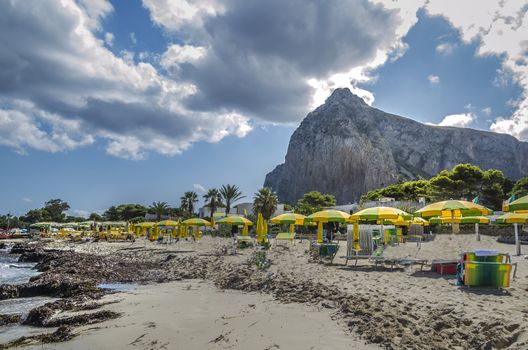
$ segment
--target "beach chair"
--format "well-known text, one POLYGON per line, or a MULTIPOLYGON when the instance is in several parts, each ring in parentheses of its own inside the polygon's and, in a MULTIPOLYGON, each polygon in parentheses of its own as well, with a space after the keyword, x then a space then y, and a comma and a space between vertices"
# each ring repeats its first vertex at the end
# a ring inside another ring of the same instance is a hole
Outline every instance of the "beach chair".
POLYGON ((238 235, 236 238, 236 245, 239 247, 247 246, 249 245, 253 245, 253 239, 251 236, 247 235, 238 235))
POLYGON ((294 240, 296 235, 295 232, 280 232, 282 233, 278 233, 275 238, 275 242, 278 243, 278 241, 289 241, 292 246, 294 244, 294 240))
POLYGON ((512 264, 510 255, 492 250, 475 250, 475 252, 466 252, 462 254, 459 273, 457 276, 458 280, 468 287, 483 287, 506 288, 510 287, 510 276, 513 268, 513 278, 516 278, 517 263, 512 264))

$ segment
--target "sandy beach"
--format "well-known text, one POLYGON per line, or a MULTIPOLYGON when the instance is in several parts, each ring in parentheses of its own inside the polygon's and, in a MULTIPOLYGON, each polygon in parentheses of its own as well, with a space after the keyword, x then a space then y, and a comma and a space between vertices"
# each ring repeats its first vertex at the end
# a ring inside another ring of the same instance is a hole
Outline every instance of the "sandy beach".
POLYGON ((366 345, 361 341, 355 340, 340 327, 336 327, 330 312, 316 307, 299 304, 282 304, 275 301, 270 296, 257 293, 243 293, 229 290, 221 291, 208 282, 190 280, 190 281, 141 286, 132 291, 106 296, 102 302, 118 301, 118 304, 110 304, 109 309, 125 313, 119 319, 85 327, 79 328, 79 336, 68 342, 43 346, 39 345, 29 348, 38 349, 126 349, 132 348, 143 349, 325 349, 330 343, 333 349, 379 349, 373 345, 366 345))
MULTIPOLYGON (((99 257, 101 274, 109 262, 118 261, 122 264, 139 264, 149 271, 139 283, 147 283, 131 291, 103 296, 98 302, 104 304, 110 300, 119 302, 103 306, 99 310, 109 310, 120 314, 117 318, 71 329, 72 339, 56 344, 29 343, 34 348, 88 349, 93 348, 128 348, 134 345, 144 348, 174 348, 166 344, 179 344, 183 348, 277 349, 374 348, 405 349, 523 349, 528 347, 528 308, 526 302, 528 294, 528 261, 522 257, 513 257, 513 262, 518 264, 517 276, 508 290, 457 287, 453 276, 443 276, 430 272, 430 265, 421 270, 417 267, 391 269, 389 265, 376 268, 369 261, 360 261, 357 266, 344 266, 344 259, 336 258, 331 266, 312 261, 309 252, 309 241, 305 240, 292 246, 274 246, 267 254, 270 267, 257 268, 254 262, 255 249, 251 248, 239 250, 237 255, 230 255, 232 243, 228 239, 205 237, 199 242, 180 241, 174 244, 162 245, 141 240, 131 243, 88 242, 84 243, 49 242, 46 246, 80 258, 99 257)), ((514 246, 495 242, 497 238, 485 236, 477 243, 473 235, 447 235, 437 235, 435 240, 420 244, 408 243, 387 247, 386 257, 418 257, 430 259, 456 259, 462 251, 478 248, 495 249, 513 254, 514 246)), ((102 274, 108 282, 126 282, 129 277, 112 264, 115 274, 102 274)), ((71 316, 68 310, 53 314, 52 320, 71 316)), ((338 256, 344 254, 347 242, 343 242, 338 256)))

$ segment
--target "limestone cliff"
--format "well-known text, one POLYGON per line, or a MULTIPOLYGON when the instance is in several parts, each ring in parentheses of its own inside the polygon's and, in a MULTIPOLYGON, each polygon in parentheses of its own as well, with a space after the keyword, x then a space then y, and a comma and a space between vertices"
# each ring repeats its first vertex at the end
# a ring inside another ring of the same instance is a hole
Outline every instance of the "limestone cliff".
POLYGON ((313 190, 334 194, 339 204, 357 201, 361 195, 370 190, 396 183, 398 178, 411 179, 421 176, 428 178, 445 169, 450 169, 458 163, 471 163, 485 169, 493 168, 502 170, 510 179, 517 179, 528 174, 528 143, 519 141, 512 136, 464 128, 430 126, 399 116, 390 114, 369 106, 360 98, 351 93, 349 89, 336 89, 323 105, 309 113, 291 137, 284 163, 279 165, 266 176, 264 185, 274 188, 282 202, 295 203, 306 192, 313 190))

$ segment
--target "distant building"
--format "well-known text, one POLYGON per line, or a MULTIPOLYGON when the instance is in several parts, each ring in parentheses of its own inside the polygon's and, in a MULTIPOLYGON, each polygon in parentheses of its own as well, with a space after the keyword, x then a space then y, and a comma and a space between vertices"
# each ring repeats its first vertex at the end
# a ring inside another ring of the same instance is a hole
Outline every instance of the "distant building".
MULTIPOLYGON (((157 221, 158 219, 158 218, 156 214, 146 213, 145 216, 145 221, 157 221)), ((161 215, 160 218, 160 220, 168 220, 172 218, 171 216, 165 215, 161 215)))

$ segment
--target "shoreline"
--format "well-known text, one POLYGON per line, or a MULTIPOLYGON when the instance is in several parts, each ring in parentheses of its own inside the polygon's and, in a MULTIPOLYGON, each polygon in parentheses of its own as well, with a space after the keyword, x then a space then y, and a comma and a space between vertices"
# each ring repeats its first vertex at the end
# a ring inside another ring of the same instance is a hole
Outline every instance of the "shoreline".
MULTIPOLYGON (((34 279, 33 284, 44 282, 54 284, 58 278, 66 282, 66 290, 47 288, 52 292, 63 292, 62 298, 50 312, 45 310, 37 319, 42 325, 51 322, 59 326, 71 310, 89 309, 92 315, 105 310, 107 306, 100 306, 108 293, 92 289, 96 283, 135 282, 141 284, 181 281, 197 279, 211 283, 220 290, 235 290, 241 292, 260 292, 285 306, 294 303, 332 310, 334 326, 361 337, 361 341, 390 349, 507 348, 522 348, 528 346, 526 297, 528 289, 527 276, 520 274, 509 290, 502 292, 491 290, 466 290, 456 287, 453 279, 426 271, 378 269, 366 264, 357 267, 345 266, 339 257, 331 266, 310 262, 307 241, 292 246, 276 247, 266 254, 272 265, 264 268, 256 267, 253 249, 243 249, 235 256, 226 254, 230 240, 206 237, 201 242, 182 242, 172 245, 158 245, 150 242, 120 243, 88 243, 78 244, 58 241, 46 243, 47 252, 37 249, 27 254, 44 258, 38 265, 47 270, 34 279), (66 265, 76 263, 75 270, 66 265)), ((428 258, 452 258, 460 248, 498 248, 502 251, 515 248, 495 242, 493 238, 485 237, 477 244, 470 235, 449 236, 445 235, 424 244, 418 251, 415 242, 387 248, 387 255, 402 256, 415 255, 428 258)), ((93 328, 105 320, 99 317, 74 320, 70 318, 58 340, 74 339, 84 321, 93 322, 93 328)), ((519 271, 526 271, 528 264, 525 259, 513 257, 520 264, 519 271)), ((110 314, 117 323, 123 315, 110 314)), ((156 285, 163 290, 164 283, 156 285)))

